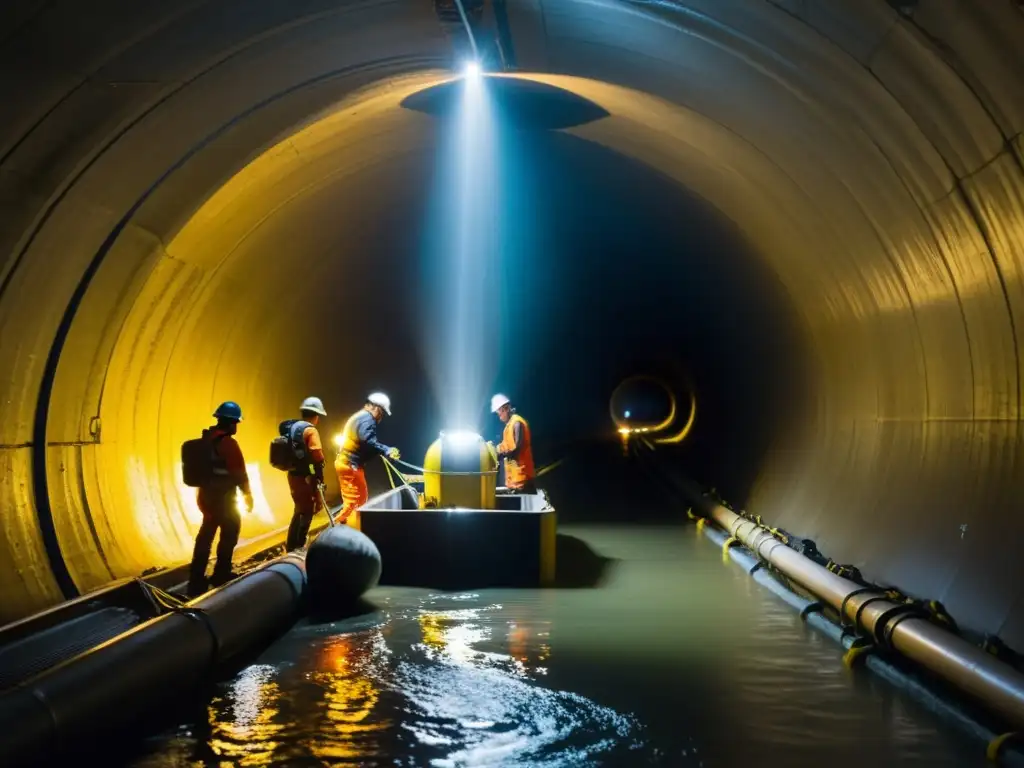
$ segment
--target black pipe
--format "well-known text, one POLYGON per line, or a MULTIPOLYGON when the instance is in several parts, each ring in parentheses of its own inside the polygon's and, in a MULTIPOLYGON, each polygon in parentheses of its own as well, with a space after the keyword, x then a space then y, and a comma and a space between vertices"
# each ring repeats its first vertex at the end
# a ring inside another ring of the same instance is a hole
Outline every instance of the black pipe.
POLYGON ((305 562, 301 556, 287 555, 265 565, 175 611, 146 622, 100 646, 64 662, 0 695, 0 766, 53 761, 155 716, 163 709, 167 701, 201 688, 218 668, 272 640, 295 620, 306 588, 305 562))

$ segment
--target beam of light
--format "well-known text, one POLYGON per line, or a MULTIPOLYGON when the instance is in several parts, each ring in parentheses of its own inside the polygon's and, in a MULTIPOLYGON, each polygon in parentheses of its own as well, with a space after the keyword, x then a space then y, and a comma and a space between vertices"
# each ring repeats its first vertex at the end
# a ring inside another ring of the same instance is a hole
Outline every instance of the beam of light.
POLYGON ((432 277, 426 299, 425 331, 426 366, 445 424, 473 432, 497 365, 500 338, 499 291, 497 280, 500 251, 499 189, 496 129, 486 78, 479 76, 459 80, 459 100, 451 121, 441 125, 444 132, 437 186, 431 206, 434 237, 426 259, 432 277))
POLYGON ((463 73, 466 79, 479 79, 482 75, 482 69, 480 63, 475 60, 470 60, 463 65, 463 73))

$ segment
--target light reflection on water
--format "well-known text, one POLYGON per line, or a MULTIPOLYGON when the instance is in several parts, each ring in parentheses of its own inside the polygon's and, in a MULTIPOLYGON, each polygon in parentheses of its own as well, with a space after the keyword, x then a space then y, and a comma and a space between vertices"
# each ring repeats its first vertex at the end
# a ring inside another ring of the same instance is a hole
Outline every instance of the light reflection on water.
POLYGON ((439 766, 474 765, 560 765, 581 763, 626 741, 630 747, 642 746, 635 736, 640 727, 634 719, 575 694, 551 690, 531 684, 531 677, 539 669, 530 662, 543 660, 547 653, 538 645, 534 660, 526 647, 527 631, 501 619, 502 605, 492 605, 485 608, 419 613, 423 641, 412 646, 428 663, 410 659, 399 663, 394 674, 399 688, 409 702, 410 719, 402 725, 423 745, 443 746, 449 753, 431 762, 439 766), (483 649, 488 645, 505 646, 511 653, 483 649), (504 642, 495 642, 496 631, 504 630, 504 642))
POLYGON ((307 679, 322 689, 322 715, 318 718, 323 726, 311 731, 308 745, 310 753, 317 758, 328 761, 377 756, 380 752, 376 736, 391 727, 391 721, 386 717, 374 717, 374 710, 380 697, 381 687, 380 682, 381 670, 387 662, 389 651, 379 629, 352 636, 344 635, 329 639, 318 648, 317 670, 308 674, 307 679))
POLYGON ((207 723, 185 726, 153 742, 153 753, 132 763, 136 768, 178 765, 316 765, 502 766, 616 765, 741 766, 765 763, 792 766, 914 765, 939 767, 985 765, 983 746, 957 738, 946 726, 890 687, 843 668, 839 646, 807 629, 792 609, 752 582, 741 569, 723 565, 715 547, 679 530, 590 529, 581 534, 597 549, 620 559, 607 583, 595 589, 495 591, 435 596, 422 590, 380 589, 372 595, 379 612, 330 625, 301 624, 226 685, 209 704, 207 723))

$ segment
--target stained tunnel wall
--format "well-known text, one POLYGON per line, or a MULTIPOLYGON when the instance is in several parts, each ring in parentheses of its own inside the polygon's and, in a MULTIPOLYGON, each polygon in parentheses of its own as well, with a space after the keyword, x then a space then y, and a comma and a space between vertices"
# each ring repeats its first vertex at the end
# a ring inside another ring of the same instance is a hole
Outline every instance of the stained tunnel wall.
MULTIPOLYGON (((569 131, 648 163, 697 193, 731 219, 779 277, 805 330, 813 394, 778 442, 748 503, 766 518, 817 539, 823 551, 914 592, 943 600, 961 621, 1023 644, 1024 610, 1019 604, 1020 476, 1020 265, 1024 243, 1024 52, 1024 16, 1013 2, 920 2, 904 17, 882 2, 709 2, 640 6, 618 3, 512 3, 510 14, 519 67, 601 103, 613 116, 569 131)), ((171 9, 157 2, 81 4, 6 4, 0 99, 11 116, 0 129, 0 242, 4 255, 0 304, 0 358, 11 374, 3 390, 3 611, 9 618, 58 599, 61 589, 45 554, 46 520, 51 519, 72 580, 81 589, 184 553, 191 528, 183 510, 164 518, 179 433, 205 420, 167 403, 149 369, 127 361, 150 355, 155 371, 170 363, 194 397, 212 402, 225 390, 245 393, 257 432, 311 382, 297 374, 269 392, 235 369, 205 370, 197 364, 217 351, 203 330, 219 310, 250 321, 257 334, 261 317, 242 305, 246 284, 206 297, 220 254, 176 256, 171 245, 203 202, 253 158, 341 99, 380 78, 445 66, 450 52, 427 3, 186 3, 171 9), (151 461, 159 481, 140 483, 144 501, 131 500, 113 470, 137 457, 151 461)), ((266 320, 265 343, 285 332, 266 320)), ((238 330, 238 347, 261 354, 238 330)))

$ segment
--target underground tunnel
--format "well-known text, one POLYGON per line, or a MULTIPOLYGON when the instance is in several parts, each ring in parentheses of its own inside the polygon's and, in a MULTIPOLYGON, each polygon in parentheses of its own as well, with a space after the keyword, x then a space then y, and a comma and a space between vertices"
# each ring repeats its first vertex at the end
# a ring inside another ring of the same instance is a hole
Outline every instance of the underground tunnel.
MULTIPOLYGON (((962 625, 1023 649, 1020 324, 1024 305, 1024 47, 1024 12, 1011 0, 815 3, 787 0, 645 3, 511 0, 506 4, 510 67, 483 79, 492 107, 507 118, 494 133, 489 181, 493 218, 475 223, 493 239, 500 268, 486 274, 469 323, 488 335, 463 407, 493 439, 487 396, 506 389, 530 419, 542 460, 568 459, 550 478, 552 497, 571 519, 583 520, 604 500, 620 514, 679 520, 686 509, 649 493, 618 463, 608 398, 619 383, 636 374, 677 375, 694 393, 697 417, 686 440, 663 452, 692 478, 880 582, 943 604, 962 625)), ((5 365, 0 618, 8 622, 153 567, 187 561, 200 517, 179 473, 179 446, 201 429, 220 400, 238 400, 246 413, 239 434, 258 501, 241 534, 251 540, 288 524, 288 489, 266 462, 266 444, 307 394, 324 398, 329 436, 370 390, 386 390, 395 406, 381 436, 414 460, 447 425, 444 318, 449 303, 443 225, 467 214, 458 183, 440 168, 461 145, 448 113, 463 95, 450 45, 429 2, 339 2, 48 3, 20 0, 0 9, 3 122, 0 126, 0 359, 5 365)))

